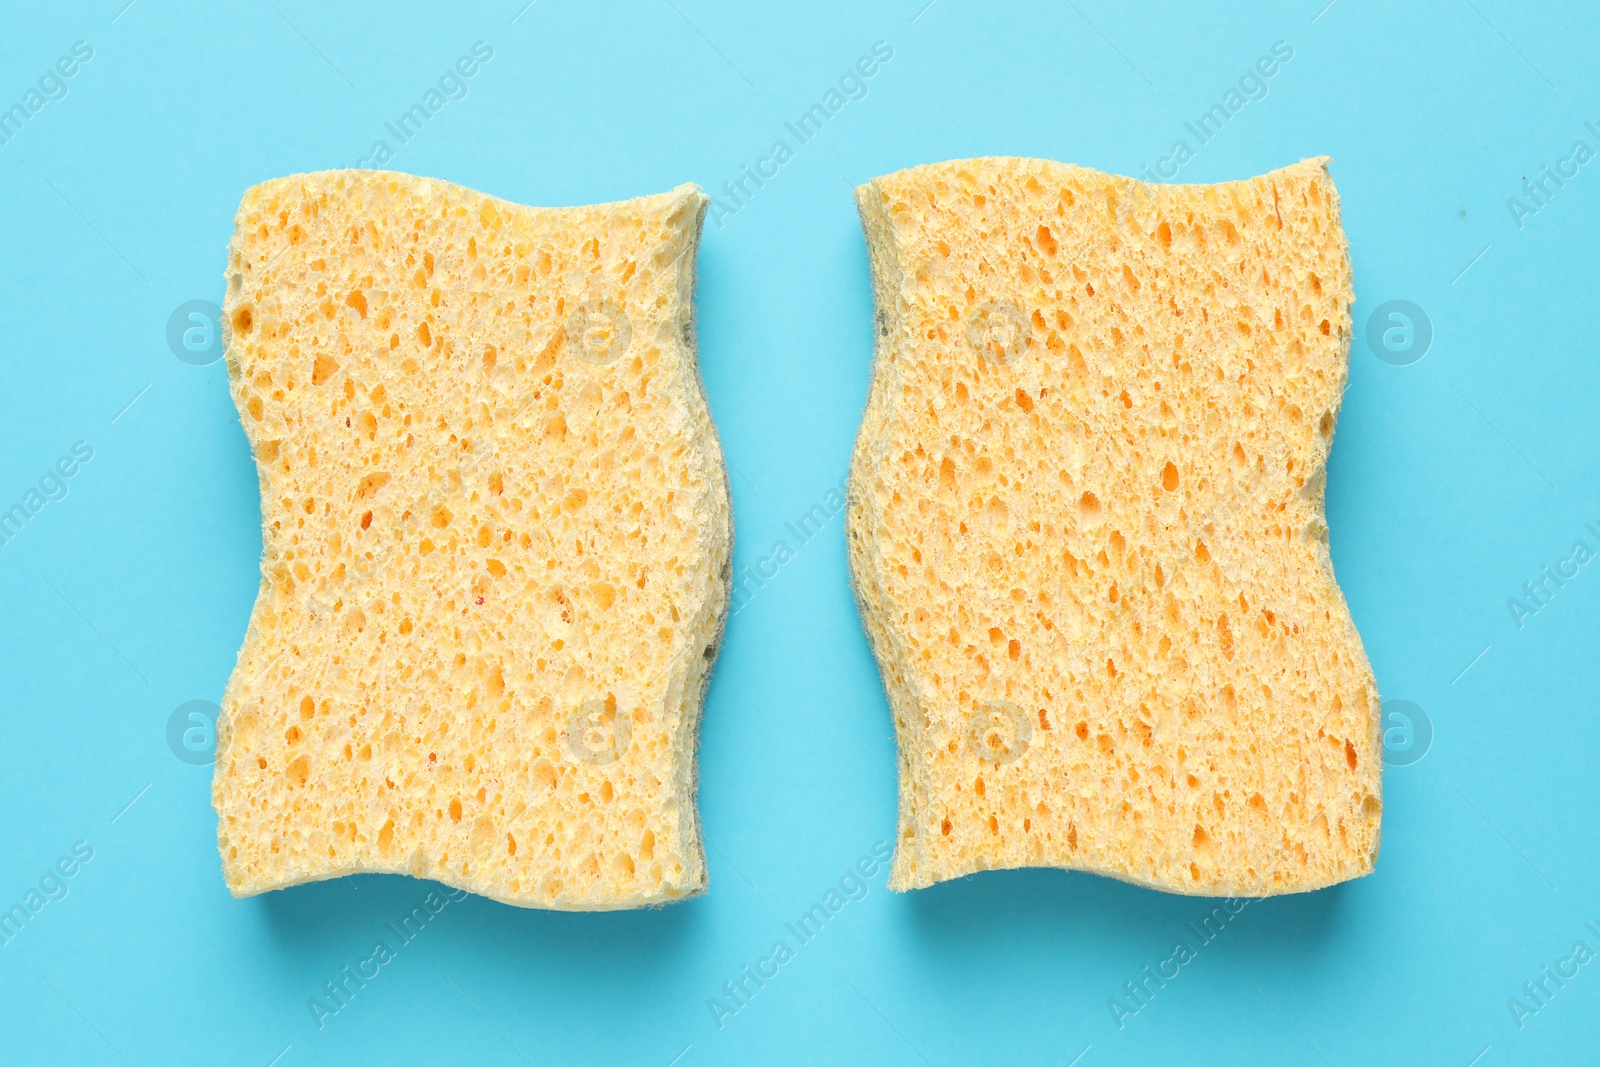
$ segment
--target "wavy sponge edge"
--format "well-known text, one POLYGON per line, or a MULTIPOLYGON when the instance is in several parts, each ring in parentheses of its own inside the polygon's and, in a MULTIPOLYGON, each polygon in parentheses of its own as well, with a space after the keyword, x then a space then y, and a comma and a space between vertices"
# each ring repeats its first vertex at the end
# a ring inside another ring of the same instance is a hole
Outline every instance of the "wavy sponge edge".
POLYGON ((1350 269, 1335 190, 1320 158, 1252 179, 1211 185, 1156 185, 1038 159, 987 158, 926 165, 875 179, 857 190, 874 279, 878 334, 871 387, 852 462, 847 524, 850 564, 861 613, 886 685, 899 744, 900 816, 890 887, 904 891, 983 869, 1048 866, 1085 870, 1176 893, 1249 897, 1308 890, 1371 872, 1379 843, 1382 757, 1378 696, 1367 658, 1331 568, 1323 506, 1324 468, 1348 371, 1350 269))
POLYGON ((230 250, 223 320, 231 391, 259 469, 263 531, 260 591, 221 707, 213 795, 225 880, 236 896, 357 872, 405 872, 521 906, 590 911, 666 903, 703 890, 706 872, 695 803, 697 722, 728 599, 731 532, 726 474, 698 375, 692 329, 695 256, 707 198, 693 185, 625 202, 567 209, 526 208, 440 181, 381 171, 334 171, 269 180, 244 194, 230 250))

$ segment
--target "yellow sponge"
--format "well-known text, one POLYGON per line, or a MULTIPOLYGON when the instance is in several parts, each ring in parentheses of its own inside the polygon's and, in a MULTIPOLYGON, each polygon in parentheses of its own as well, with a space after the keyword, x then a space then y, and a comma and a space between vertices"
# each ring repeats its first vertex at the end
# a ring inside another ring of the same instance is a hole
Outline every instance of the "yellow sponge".
POLYGON ((619 203, 568 209, 529 209, 443 182, 378 171, 334 171, 267 181, 244 194, 230 251, 223 327, 233 396, 259 468, 264 541, 259 595, 222 705, 214 786, 224 877, 236 896, 359 871, 412 873, 517 905, 576 910, 623 908, 672 901, 703 890, 707 880, 694 797, 698 714, 728 601, 731 531, 726 474, 697 373, 692 330, 695 254, 707 198, 694 186, 619 203))
POLYGON ((1046 865, 1084 870, 1178 893, 1255 896, 1312 889, 1371 872, 1380 836, 1381 744, 1375 681, 1330 565, 1323 508, 1324 469, 1347 372, 1352 288, 1336 193, 1320 158, 1245 181, 1203 186, 1155 185, 1046 161, 995 157, 918 167, 873 180, 857 191, 875 282, 878 334, 872 385, 853 459, 847 521, 851 568, 863 617, 888 690, 900 749, 900 820, 890 887, 906 890, 983 869, 1046 865))

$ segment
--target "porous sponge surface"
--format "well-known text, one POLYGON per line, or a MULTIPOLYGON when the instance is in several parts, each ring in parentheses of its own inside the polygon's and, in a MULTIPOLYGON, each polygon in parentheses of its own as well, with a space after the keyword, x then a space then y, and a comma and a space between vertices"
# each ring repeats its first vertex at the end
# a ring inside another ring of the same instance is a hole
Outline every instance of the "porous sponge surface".
POLYGON ((524 208, 439 181, 374 171, 335 171, 267 181, 244 194, 230 251, 224 325, 231 390, 259 469, 263 531, 260 591, 222 704, 213 795, 225 880, 236 896, 358 871, 412 873, 521 906, 598 910, 667 902, 700 891, 707 882, 695 804, 695 746, 700 705, 726 608, 731 530, 726 475, 695 365, 692 324, 695 255, 706 198, 693 186, 621 203, 569 209, 524 208))
POLYGON ((876 179, 857 190, 875 280, 878 332, 872 386, 853 458, 847 524, 852 579, 891 703, 900 751, 900 813, 891 887, 907 890, 991 867, 1052 866, 1092 871, 1176 893, 1261 896, 1311 889, 1371 872, 1379 842, 1382 743, 1375 680, 1330 565, 1323 508, 1324 467, 1347 374, 1351 294, 1348 254, 1325 158, 1248 180, 1203 186, 1155 185, 1037 159, 991 158, 927 165, 876 179))

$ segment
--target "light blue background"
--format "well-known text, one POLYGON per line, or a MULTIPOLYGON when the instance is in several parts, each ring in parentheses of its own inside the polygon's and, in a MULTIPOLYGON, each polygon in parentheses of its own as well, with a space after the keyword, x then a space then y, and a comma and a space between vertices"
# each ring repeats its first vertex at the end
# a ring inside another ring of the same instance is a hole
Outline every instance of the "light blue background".
POLYGON ((9 506, 79 439, 95 456, 0 555, 0 673, 4 686, 0 906, 10 906, 80 839, 95 855, 0 954, 0 1063, 619 1063, 1004 1063, 1541 1064, 1600 1060, 1600 962, 1588 964, 1519 1030, 1505 1002, 1599 926, 1597 642, 1600 564, 1590 564, 1519 630, 1506 602, 1600 521, 1597 315, 1600 161, 1591 162, 1519 230, 1505 202, 1600 120, 1593 8, 1475 0, 1236 3, 1141 10, 1103 0, 996 5, 959 0, 754 7, 715 0, 450 4, 453 10, 261 0, 228 5, 110 0, 90 5, 10 5, 0 20, 0 106, 8 106, 79 39, 95 56, 0 154, 0 505, 9 506), (657 192, 692 179, 715 193, 880 39, 895 57, 745 208, 705 233, 698 298, 701 365, 733 479, 739 563, 754 561, 843 475, 868 383, 872 304, 851 186, 902 166, 987 153, 1040 156, 1138 175, 1279 39, 1295 56, 1182 172, 1182 181, 1230 180, 1329 153, 1355 261, 1357 339, 1327 489, 1334 561, 1384 694, 1425 708, 1437 737, 1422 761, 1386 771, 1383 849, 1374 876, 1320 893, 1254 903, 1121 1030, 1106 1003, 1206 914, 1208 903, 1053 870, 992 873, 904 896, 873 884, 720 1030, 705 1003, 895 826, 895 764, 889 712, 849 594, 839 519, 730 623, 704 715, 701 806, 710 845, 710 893, 659 912, 577 916, 517 910, 475 898, 452 905, 319 1032, 305 1003, 424 896, 423 882, 368 876, 233 902, 219 877, 207 768, 184 765, 166 747, 166 721, 181 702, 220 697, 255 594, 260 544, 256 478, 219 363, 198 369, 175 359, 163 336, 174 307, 220 296, 232 214, 245 187, 272 176, 357 163, 392 121, 480 38, 495 56, 390 164, 533 205, 579 204, 657 192), (1381 363, 1362 341, 1370 311, 1388 299, 1414 300, 1433 320, 1433 349, 1411 367, 1381 363))

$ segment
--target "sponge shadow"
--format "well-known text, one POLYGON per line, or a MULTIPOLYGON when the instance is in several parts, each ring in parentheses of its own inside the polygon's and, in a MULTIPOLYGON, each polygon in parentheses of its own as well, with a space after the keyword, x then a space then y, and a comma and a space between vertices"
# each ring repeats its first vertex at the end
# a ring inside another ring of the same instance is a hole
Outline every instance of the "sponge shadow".
POLYGON ((552 972, 589 970, 593 975, 633 972, 678 955, 705 915, 704 897, 663 906, 610 912, 576 913, 516 908, 475 896, 462 903, 463 916, 457 927, 457 939, 478 956, 503 959, 507 964, 525 963, 531 956, 540 956, 552 972))
MULTIPOLYGON (((519 908, 470 894, 451 901, 427 925, 426 940, 448 944, 492 970, 499 963, 513 968, 536 958, 554 971, 567 967, 599 974, 631 971, 676 954, 701 920, 703 900, 691 900, 662 907, 610 912, 575 913, 519 908)), ((305 957, 330 941, 364 931, 393 942, 398 938, 386 924, 398 925, 432 893, 443 899, 449 887, 403 875, 359 874, 273 891, 259 899, 259 906, 276 945, 287 954, 305 957)))
POLYGON ((1230 953, 1243 953, 1252 962, 1308 962, 1341 941, 1340 927, 1348 921, 1349 882, 1307 893, 1250 900, 1236 916, 1230 913, 1222 898, 1173 895, 1089 873, 1035 868, 982 872, 909 893, 903 900, 905 917, 930 955, 960 954, 997 941, 1043 944, 1118 943, 1143 951, 1181 937, 1196 943, 1208 916, 1211 928, 1227 928, 1222 936, 1233 943, 1230 953), (1224 919, 1212 917, 1219 908, 1224 919))

